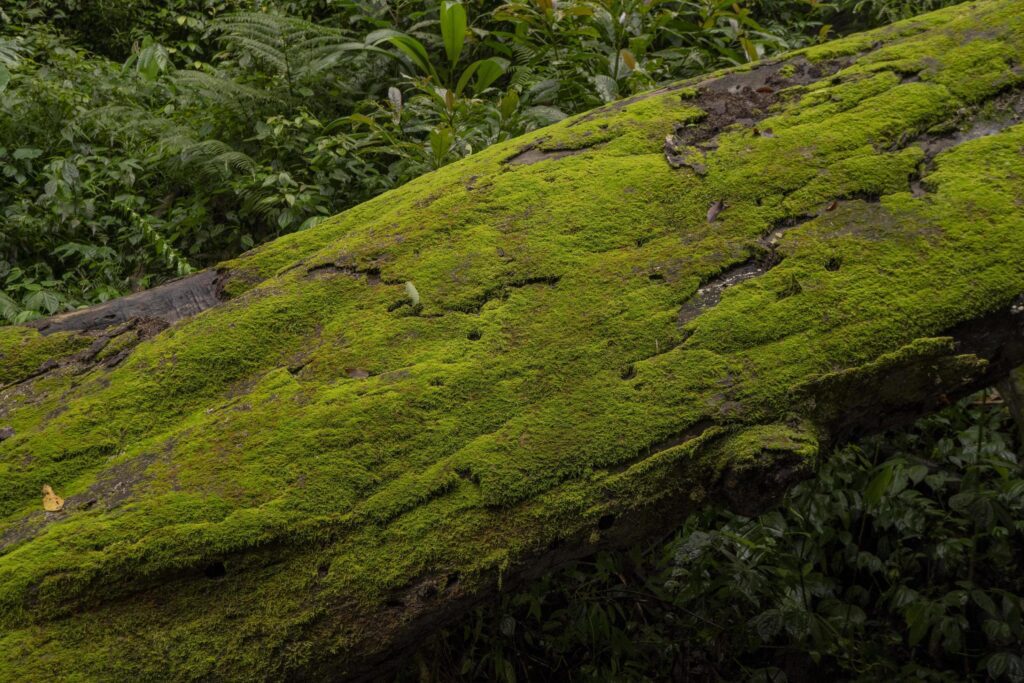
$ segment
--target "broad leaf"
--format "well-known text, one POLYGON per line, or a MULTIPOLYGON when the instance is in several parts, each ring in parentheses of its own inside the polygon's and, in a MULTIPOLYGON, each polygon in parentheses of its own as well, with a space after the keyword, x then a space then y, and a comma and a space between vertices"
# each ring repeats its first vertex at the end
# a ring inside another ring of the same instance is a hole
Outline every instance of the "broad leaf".
POLYGON ((444 1, 441 6, 441 29, 444 47, 450 63, 453 67, 457 63, 464 45, 466 30, 466 12, 461 3, 444 1))

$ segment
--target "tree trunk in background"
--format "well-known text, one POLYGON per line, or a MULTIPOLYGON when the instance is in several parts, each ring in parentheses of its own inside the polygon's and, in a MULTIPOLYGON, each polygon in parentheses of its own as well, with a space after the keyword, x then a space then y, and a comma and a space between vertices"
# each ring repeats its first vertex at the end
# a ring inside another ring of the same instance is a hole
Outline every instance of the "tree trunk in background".
POLYGON ((667 532, 699 506, 722 503, 752 514, 777 498, 837 442, 913 418, 1003 376, 1024 362, 1024 1, 988 0, 959 6, 741 70, 682 83, 606 106, 441 169, 312 229, 285 237, 208 272, 92 309, 0 331, 0 679, 33 680, 42 668, 66 679, 338 679, 370 676, 483 597, 575 557, 667 532), (42 486, 52 487, 51 508, 43 510, 42 486))

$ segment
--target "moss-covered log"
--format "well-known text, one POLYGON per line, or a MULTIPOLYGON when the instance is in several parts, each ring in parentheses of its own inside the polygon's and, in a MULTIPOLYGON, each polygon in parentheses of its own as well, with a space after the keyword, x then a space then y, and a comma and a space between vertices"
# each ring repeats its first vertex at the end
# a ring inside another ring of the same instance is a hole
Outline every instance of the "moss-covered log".
POLYGON ((752 511, 809 471, 816 456, 837 440, 914 415, 1001 376, 1024 361, 1024 0, 974 2, 751 67, 677 85, 610 105, 455 163, 309 230, 277 240, 207 273, 113 305, 0 332, 0 680, 114 680, 338 678, 364 675, 478 598, 560 560, 670 529, 693 507, 721 501, 752 511), (42 486, 64 499, 62 510, 44 511, 42 486))

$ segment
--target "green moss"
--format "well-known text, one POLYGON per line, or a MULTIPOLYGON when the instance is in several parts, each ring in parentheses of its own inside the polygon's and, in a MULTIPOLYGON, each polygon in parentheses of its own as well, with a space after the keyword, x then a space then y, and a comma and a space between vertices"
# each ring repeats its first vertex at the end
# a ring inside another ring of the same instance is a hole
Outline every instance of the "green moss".
MULTIPOLYGON (((777 460, 810 463, 837 407, 871 392, 890 373, 952 389, 982 370, 977 358, 960 356, 941 338, 953 325, 1010 302, 1024 290, 1022 195, 1024 125, 961 143, 927 163, 917 136, 948 126, 1019 82, 1005 72, 1024 55, 1024 31, 1017 1, 992 0, 950 10, 807 52, 816 61, 873 50, 831 77, 786 94, 757 133, 743 123, 718 133, 703 176, 667 165, 661 147, 676 125, 705 120, 699 92, 668 90, 613 105, 473 155, 319 225, 222 264, 231 300, 141 343, 118 366, 44 375, 0 392, 0 415, 17 433, 0 445, 0 679, 31 679, 40 660, 72 679, 299 677, 328 653, 339 657, 366 640, 384 642, 395 620, 377 617, 380 604, 420 584, 458 575, 458 591, 496 584, 508 569, 560 539, 600 540, 599 518, 662 509, 678 512, 714 499, 733 481, 754 481, 777 460), (678 311, 705 282, 771 248, 780 261, 772 270, 725 290, 720 303, 680 326, 678 311), (527 164, 505 162, 528 146, 579 153, 527 164), (68 500, 64 513, 46 515, 38 491, 45 482, 68 500), (924 171, 925 197, 911 192, 910 182, 924 171), (408 306, 407 281, 414 282, 420 304, 408 306), (725 207, 709 222, 707 208, 720 200, 725 207)), ((86 337, 4 327, 0 332, 1 383, 14 381, 90 342, 86 337)), ((110 358, 134 342, 118 337, 101 353, 110 358)))
POLYGON ((38 372, 43 364, 49 361, 57 362, 89 346, 91 339, 83 335, 60 333, 44 336, 34 329, 22 327, 9 326, 0 328, 0 386, 20 381, 38 372))

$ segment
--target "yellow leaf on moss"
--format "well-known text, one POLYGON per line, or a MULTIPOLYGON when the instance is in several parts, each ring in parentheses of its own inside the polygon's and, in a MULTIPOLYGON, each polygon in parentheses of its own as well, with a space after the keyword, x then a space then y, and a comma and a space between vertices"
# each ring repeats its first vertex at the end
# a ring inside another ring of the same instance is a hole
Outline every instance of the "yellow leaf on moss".
POLYGON ((43 509, 49 512, 54 512, 62 510, 64 506, 64 499, 57 495, 49 485, 45 485, 42 487, 43 499, 43 509))

